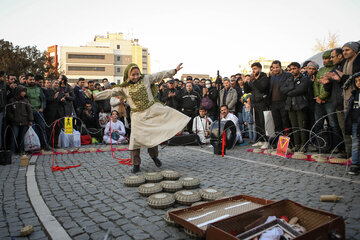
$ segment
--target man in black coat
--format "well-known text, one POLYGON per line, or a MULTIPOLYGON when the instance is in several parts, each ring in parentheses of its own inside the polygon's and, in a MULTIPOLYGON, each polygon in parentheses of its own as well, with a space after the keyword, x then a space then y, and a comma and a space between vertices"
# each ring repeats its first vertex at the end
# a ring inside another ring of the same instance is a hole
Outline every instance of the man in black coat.
POLYGON ((293 75, 288 72, 283 71, 281 68, 281 61, 276 60, 271 63, 272 69, 272 75, 270 79, 270 84, 269 99, 271 103, 271 110, 274 122, 275 127, 275 131, 277 134, 291 127, 288 115, 288 111, 285 110, 285 103, 287 96, 287 89, 283 88, 285 82, 289 82, 293 79, 293 75))
MULTIPOLYGON (((262 65, 258 62, 256 62, 251 65, 252 73, 249 80, 244 81, 244 92, 253 94, 250 96, 252 108, 254 109, 256 130, 259 134, 257 134, 259 141, 262 141, 266 141, 265 130, 265 123, 263 111, 268 110, 268 106, 266 102, 269 89, 270 82, 267 76, 262 70, 262 65)), ((263 144, 259 142, 258 145, 259 146, 263 144)))
POLYGON ((189 133, 192 133, 192 128, 193 120, 197 113, 200 105, 201 99, 200 95, 195 91, 192 88, 192 84, 191 82, 187 82, 184 90, 181 91, 178 98, 180 106, 180 108, 183 113, 191 118, 187 126, 189 133))
POLYGON ((174 80, 171 80, 167 81, 167 86, 166 90, 165 88, 161 97, 161 102, 163 102, 168 106, 175 109, 178 109, 178 103, 177 96, 178 92, 174 86, 174 80))
POLYGON ((308 140, 308 133, 306 129, 307 118, 308 98, 307 100, 308 86, 311 81, 308 77, 300 73, 300 64, 296 62, 292 62, 289 66, 290 68, 290 72, 294 77, 293 79, 289 79, 289 82, 286 82, 284 87, 288 89, 286 101, 285 108, 289 113, 289 117, 294 131, 293 133, 295 145, 295 151, 301 150, 306 151, 306 144, 308 140))

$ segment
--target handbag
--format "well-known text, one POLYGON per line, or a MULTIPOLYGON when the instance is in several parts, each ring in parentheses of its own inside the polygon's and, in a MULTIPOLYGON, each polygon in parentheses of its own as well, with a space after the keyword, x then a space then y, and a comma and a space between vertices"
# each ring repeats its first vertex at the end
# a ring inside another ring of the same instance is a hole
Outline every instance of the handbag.
POLYGON ((205 108, 207 110, 208 110, 214 107, 214 103, 210 98, 209 96, 204 96, 206 97, 202 98, 201 102, 201 106, 205 108))

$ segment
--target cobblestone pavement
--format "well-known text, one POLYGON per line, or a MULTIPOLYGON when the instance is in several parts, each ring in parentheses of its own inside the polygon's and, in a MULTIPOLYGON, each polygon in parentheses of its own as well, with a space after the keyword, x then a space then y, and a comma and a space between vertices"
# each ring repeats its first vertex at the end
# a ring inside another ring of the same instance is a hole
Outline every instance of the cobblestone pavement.
POLYGON ((48 239, 48 238, 33 209, 27 194, 26 185, 26 167, 20 167, 20 156, 13 156, 12 165, 0 166, 0 205, 1 209, 0 214, 0 239, 11 239, 11 237, 15 237, 15 239, 48 239), (34 228, 34 232, 28 237, 19 237, 21 228, 27 225, 32 225, 34 228))
MULTIPOLYGON (((180 171, 181 176, 197 176, 201 181, 201 188, 212 187, 222 190, 227 196, 245 194, 272 200, 291 199, 307 206, 328 211, 343 216, 345 220, 347 239, 360 239, 360 176, 350 177, 345 174, 346 167, 341 165, 321 164, 246 152, 246 147, 237 147, 228 151, 224 158, 213 154, 212 148, 188 147, 167 147, 160 150, 160 158, 163 162, 162 170, 168 169, 180 171), (318 197, 323 194, 334 194, 344 196, 339 203, 320 202, 318 197)), ((147 206, 146 198, 139 195, 136 188, 130 188, 123 185, 124 177, 129 176, 131 167, 119 164, 117 160, 113 159, 110 152, 104 153, 88 153, 61 155, 56 156, 56 165, 61 166, 83 164, 79 167, 52 173, 50 168, 52 160, 51 156, 39 156, 36 165, 36 178, 39 189, 44 200, 54 216, 73 239, 103 239, 106 233, 110 229, 112 239, 190 239, 181 228, 168 226, 163 219, 165 210, 153 209, 147 206)), ((25 187, 25 168, 19 168, 19 159, 9 166, 0 166, 1 176, 1 205, 3 211, 0 216, 0 238, 13 235, 29 218, 37 231, 28 238, 33 239, 47 238, 27 198, 25 187)), ((158 171, 146 151, 142 151, 142 158, 141 173, 153 171, 158 171)), ((115 156, 125 158, 129 157, 128 152, 114 152, 115 156)))

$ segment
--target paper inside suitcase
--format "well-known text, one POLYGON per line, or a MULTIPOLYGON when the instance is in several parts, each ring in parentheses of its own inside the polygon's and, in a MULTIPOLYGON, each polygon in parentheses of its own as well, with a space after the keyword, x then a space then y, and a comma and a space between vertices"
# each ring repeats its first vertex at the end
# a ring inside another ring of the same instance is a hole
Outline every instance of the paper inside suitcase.
POLYGON ((331 233, 337 234, 338 238, 333 239, 345 239, 345 227, 343 219, 336 215, 326 212, 306 207, 290 200, 283 200, 263 207, 258 209, 213 223, 207 233, 207 239, 238 239, 234 236, 234 233, 239 234, 248 231, 250 226, 255 227, 252 223, 257 222, 261 225, 260 219, 265 219, 269 216, 274 216, 278 217, 282 216, 286 216, 290 219, 293 217, 298 217, 298 223, 307 229, 305 233, 293 239, 328 239, 328 235, 331 233))
POLYGON ((239 195, 214 201, 201 204, 196 206, 183 209, 175 211, 169 213, 170 219, 187 229, 192 231, 200 236, 204 236, 208 225, 214 222, 252 210, 263 206, 268 204, 273 203, 273 201, 267 200, 245 195, 239 195))

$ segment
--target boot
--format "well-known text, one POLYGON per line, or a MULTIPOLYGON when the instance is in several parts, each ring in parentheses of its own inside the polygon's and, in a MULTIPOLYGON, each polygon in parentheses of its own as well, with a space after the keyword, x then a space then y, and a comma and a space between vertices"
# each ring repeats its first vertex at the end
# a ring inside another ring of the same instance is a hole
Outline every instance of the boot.
POLYGON ((155 164, 158 168, 162 166, 162 164, 160 160, 156 157, 154 158, 153 159, 153 160, 155 164))
POLYGON ((135 174, 136 173, 140 171, 140 165, 133 165, 133 167, 131 171, 131 172, 135 174))

